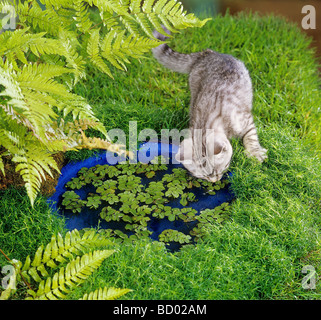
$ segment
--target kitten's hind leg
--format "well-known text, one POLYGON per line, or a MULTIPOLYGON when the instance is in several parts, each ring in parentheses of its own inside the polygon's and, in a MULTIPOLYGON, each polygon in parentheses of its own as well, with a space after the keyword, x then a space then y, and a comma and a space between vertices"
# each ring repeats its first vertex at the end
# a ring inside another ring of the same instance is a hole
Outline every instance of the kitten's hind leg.
POLYGON ((245 134, 243 138, 243 142, 247 155, 256 157, 260 162, 263 162, 267 157, 266 152, 267 154, 267 150, 265 149, 260 145, 256 129, 254 125, 254 123, 245 134))

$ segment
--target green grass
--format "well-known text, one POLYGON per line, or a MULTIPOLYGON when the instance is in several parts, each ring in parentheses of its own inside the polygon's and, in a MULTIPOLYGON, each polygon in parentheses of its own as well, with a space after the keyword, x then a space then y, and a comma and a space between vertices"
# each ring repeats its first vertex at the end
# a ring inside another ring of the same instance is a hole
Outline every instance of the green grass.
MULTIPOLYGON (((195 246, 188 246, 180 252, 173 254, 166 252, 160 243, 148 241, 140 241, 132 245, 117 246, 117 252, 108 259, 83 287, 79 287, 69 298, 76 299, 84 293, 107 285, 134 289, 124 299, 321 299, 321 282, 319 278, 316 290, 304 290, 300 284, 304 276, 301 271, 304 265, 312 265, 321 275, 321 205, 320 116, 321 95, 317 67, 312 50, 308 48, 310 41, 295 27, 278 18, 243 15, 239 17, 216 17, 202 29, 187 30, 173 39, 171 44, 177 51, 190 52, 210 48, 225 53, 230 53, 243 60, 252 75, 254 90, 254 114, 262 145, 269 150, 269 160, 262 165, 245 157, 242 143, 233 140, 234 154, 231 169, 234 173, 232 180, 233 189, 237 196, 229 220, 222 225, 209 225, 207 238, 195 246)), ((179 75, 165 69, 149 56, 140 62, 134 61, 125 73, 114 70, 115 81, 91 69, 86 82, 79 83, 75 91, 86 97, 108 129, 120 128, 128 132, 128 121, 138 121, 138 129, 151 128, 156 130, 173 128, 182 129, 188 125, 189 94, 186 75, 179 75)), ((48 241, 52 233, 63 232, 61 224, 56 217, 52 216, 43 198, 39 198, 36 208, 32 210, 24 193, 10 189, 1 193, 0 214, 0 247, 12 258, 22 259, 33 252, 39 245, 48 241)), ((68 154, 70 160, 86 157, 91 153, 78 152, 68 154)), ((6 264, 4 258, 0 257, 0 265, 6 264)))
POLYGON ((321 165, 314 160, 311 152, 298 143, 297 139, 292 138, 289 130, 278 130, 276 124, 265 130, 266 137, 261 133, 263 142, 269 149, 270 161, 262 166, 244 156, 242 146, 234 141, 236 151, 235 160, 232 169, 234 173, 232 184, 237 196, 229 221, 222 226, 216 225, 209 226, 209 233, 204 242, 195 246, 187 247, 177 254, 165 253, 162 246, 156 243, 139 243, 135 246, 127 245, 119 247, 119 251, 104 264, 88 283, 87 287, 80 290, 73 297, 81 296, 85 290, 91 290, 99 286, 114 284, 118 287, 125 287, 135 289, 127 298, 132 299, 286 299, 321 298, 321 282, 317 283, 317 289, 313 291, 302 290, 301 283, 304 275, 300 272, 304 265, 312 264, 320 274, 320 250, 321 231, 320 201, 321 195, 321 183, 319 179, 321 172, 321 165), (313 252, 313 257, 307 258, 313 252))
MULTIPOLYGON (((11 188, 0 192, 0 217, 0 247, 10 259, 24 260, 29 255, 33 255, 36 249, 42 244, 49 242, 52 234, 59 232, 64 234, 64 220, 53 215, 46 202, 46 198, 40 197, 36 200, 34 208, 31 207, 29 198, 28 198, 24 189, 18 189, 11 188)), ((0 254, 0 266, 7 264, 4 256, 0 254)))
MULTIPOLYGON (((209 48, 224 53, 231 54, 243 61, 251 73, 254 89, 254 115, 265 125, 275 122, 284 127, 290 126, 297 129, 296 133, 300 136, 304 136, 307 142, 313 142, 321 152, 321 130, 319 124, 321 120, 321 115, 319 107, 321 105, 320 82, 313 49, 308 48, 311 40, 307 38, 294 26, 279 18, 272 17, 242 16, 236 19, 228 15, 224 17, 218 16, 208 23, 201 29, 189 29, 181 34, 174 37, 170 45, 176 50, 187 53, 203 50, 209 48)), ((90 69, 87 79, 76 87, 76 92, 89 100, 96 114, 104 123, 107 129, 121 128, 128 134, 128 121, 138 121, 138 131, 149 127, 160 133, 160 129, 182 129, 188 127, 188 118, 190 94, 188 88, 188 76, 175 73, 160 66, 150 54, 140 62, 134 60, 128 68, 128 72, 122 72, 114 69, 115 81, 106 76, 90 69)), ((77 159, 77 155, 72 153, 73 159, 77 159)), ((82 153, 78 153, 79 158, 83 158, 82 153)))

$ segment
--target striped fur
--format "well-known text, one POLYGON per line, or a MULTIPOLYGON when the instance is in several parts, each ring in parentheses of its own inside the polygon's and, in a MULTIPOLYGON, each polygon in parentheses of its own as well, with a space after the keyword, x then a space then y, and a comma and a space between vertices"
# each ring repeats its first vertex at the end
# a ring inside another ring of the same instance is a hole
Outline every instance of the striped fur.
MULTIPOLYGON (((229 141, 233 136, 242 139, 247 155, 256 157, 261 163, 267 158, 265 149, 260 145, 252 114, 252 85, 249 73, 243 63, 230 55, 222 54, 208 49, 203 52, 184 54, 173 51, 167 44, 163 44, 153 50, 154 57, 164 66, 174 71, 189 74, 189 84, 191 92, 190 123, 191 136, 183 141, 176 159, 181 162, 194 176, 214 182, 220 179, 230 163, 233 151, 229 141), (202 136, 193 134, 198 130, 202 130, 202 136)), ((154 31, 155 37, 164 41, 166 37, 154 31)))

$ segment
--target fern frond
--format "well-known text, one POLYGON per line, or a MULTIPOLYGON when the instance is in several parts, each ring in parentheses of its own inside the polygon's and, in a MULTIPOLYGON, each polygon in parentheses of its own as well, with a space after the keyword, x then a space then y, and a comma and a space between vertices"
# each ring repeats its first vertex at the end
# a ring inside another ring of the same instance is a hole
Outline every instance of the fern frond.
POLYGON ((155 0, 145 0, 142 7, 142 11, 146 13, 151 13, 152 11, 153 3, 154 5, 155 0))
POLYGON ((97 67, 103 72, 107 74, 112 78, 114 78, 113 77, 110 70, 103 60, 100 55, 100 51, 99 46, 100 40, 99 29, 94 29, 96 30, 91 31, 90 36, 87 47, 87 52, 92 63, 97 67))
POLYGON ((61 49, 61 45, 58 40, 54 39, 50 39, 44 38, 45 32, 37 33, 33 34, 27 33, 30 28, 26 28, 24 29, 16 30, 12 32, 9 32, 10 36, 0 35, 0 41, 1 45, 0 50, 0 56, 5 55, 9 62, 14 65, 15 69, 17 69, 16 59, 18 59, 25 63, 25 58, 24 53, 28 51, 29 49, 38 57, 43 54, 55 54, 62 55, 61 49))
POLYGON ((136 21, 132 16, 124 15, 125 16, 120 16, 119 19, 121 23, 130 34, 136 37, 138 37, 142 36, 142 33, 139 27, 139 25, 136 21))
POLYGON ((73 32, 64 30, 60 30, 59 34, 59 38, 61 45, 61 54, 66 58, 67 66, 73 70, 76 77, 75 82, 76 84, 79 79, 85 78, 85 61, 83 57, 77 52, 77 47, 80 46, 75 34, 73 32))
POLYGON ((147 15, 143 13, 141 14, 136 14, 135 16, 136 20, 142 29, 148 37, 153 38, 154 38, 152 31, 151 25, 147 15))
POLYGON ((88 8, 88 4, 85 3, 81 0, 74 0, 73 2, 74 8, 76 12, 75 13, 74 19, 77 23, 76 25, 80 32, 81 32, 85 33, 89 31, 93 23, 90 19, 88 8))
MULTIPOLYGON (((8 117, 10 116, 6 115, 0 119, 0 144, 9 151, 6 153, 12 156, 12 162, 17 163, 16 172, 20 173, 25 183, 26 190, 32 204, 33 204, 41 184, 46 178, 46 173, 52 176, 51 169, 53 169, 59 172, 57 165, 53 157, 35 136, 25 126, 17 125, 17 122, 8 117)), ((3 109, 0 110, 2 115, 3 109)))
POLYGON ((107 136, 106 130, 94 115, 90 107, 83 98, 68 92, 66 87, 56 82, 53 78, 72 71, 67 68, 45 64, 27 64, 18 73, 11 69, 6 70, 0 67, 0 83, 6 88, 0 94, 0 96, 6 96, 12 99, 7 101, 7 105, 2 107, 12 119, 27 126, 39 140, 47 146, 51 151, 63 151, 63 146, 58 142, 57 148, 52 138, 48 142, 46 128, 53 126, 53 120, 57 118, 57 114, 53 110, 53 106, 57 106, 59 110, 64 111, 65 116, 71 111, 75 120, 78 118, 84 118, 89 120, 93 123, 95 128, 107 136))
POLYGON ((58 233, 58 236, 53 235, 50 242, 45 246, 40 246, 36 252, 33 260, 28 256, 22 269, 23 276, 29 279, 30 275, 36 282, 42 281, 39 271, 43 277, 47 275, 46 267, 52 268, 56 268, 58 264, 66 262, 74 258, 74 255, 79 255, 93 248, 109 246, 111 241, 101 236, 93 230, 86 231, 81 237, 77 229, 74 230, 67 232, 64 238, 58 233))
POLYGON ((86 2, 90 4, 91 6, 94 5, 98 8, 100 12, 107 12, 111 15, 115 13, 117 15, 128 16, 128 5, 126 5, 123 0, 121 5, 119 0, 107 0, 109 1, 101 0, 87 0, 86 2))
POLYGON ((105 37, 102 42, 101 47, 102 52, 102 56, 106 59, 117 68, 121 70, 123 70, 126 68, 123 62, 119 61, 113 51, 113 46, 112 48, 113 41, 118 42, 118 41, 114 38, 123 39, 124 33, 125 32, 121 32, 118 36, 116 31, 110 31, 105 37))
POLYGON ((141 8, 141 1, 139 0, 131 0, 130 3, 129 8, 131 12, 135 14, 140 12, 141 8))
POLYGON ((57 164, 51 154, 47 153, 46 149, 40 145, 39 141, 33 137, 29 135, 30 139, 25 140, 26 144, 22 150, 21 148, 19 154, 15 154, 12 159, 13 162, 18 163, 16 167, 16 172, 20 173, 25 183, 25 187, 26 189, 32 205, 33 206, 36 196, 40 189, 42 183, 45 179, 45 172, 51 176, 52 176, 50 167, 60 172, 57 164))
POLYGON ((57 10, 61 9, 62 8, 72 8, 73 4, 73 0, 41 0, 41 3, 45 5, 46 6, 52 6, 57 10))
POLYGON ((65 86, 52 79, 48 79, 45 75, 38 75, 36 78, 32 73, 28 72, 26 73, 19 73, 17 81, 18 79, 19 84, 22 89, 29 89, 34 90, 40 92, 45 92, 50 94, 57 95, 66 99, 70 99, 72 98, 72 94, 71 94, 67 91, 65 86))
POLYGON ((11 66, 8 62, 2 66, 0 66, 0 83, 4 88, 5 89, 0 92, 0 96, 8 97, 11 99, 7 103, 15 108, 20 111, 25 110, 30 110, 25 102, 19 83, 16 80, 16 73, 13 69, 12 64, 11 66))
POLYGON ((38 64, 32 63, 27 63, 29 64, 23 66, 22 69, 21 73, 24 74, 30 74, 34 76, 34 77, 38 77, 41 76, 46 78, 47 79, 52 79, 60 76, 67 73, 71 73, 73 71, 72 70, 62 66, 49 64, 45 63, 38 64))
MULTIPOLYGON (((164 33, 161 23, 173 32, 189 27, 199 27, 204 25, 207 20, 200 20, 192 14, 186 14, 181 3, 175 0, 60 0, 23 1, 18 0, 13 2, 19 19, 17 30, 0 33, 0 145, 7 149, 8 153, 17 164, 17 168, 26 183, 26 188, 32 204, 43 180, 57 167, 52 157, 53 152, 84 148, 101 148, 127 154, 120 146, 113 146, 108 139, 106 129, 93 114, 91 108, 83 98, 71 93, 76 82, 86 76, 85 66, 88 61, 112 78, 111 66, 125 70, 130 58, 139 58, 146 52, 159 45, 159 41, 153 38, 153 29, 164 33), (104 134, 106 139, 86 138, 83 127, 93 128, 104 134), (90 11, 91 7, 98 8, 101 21, 94 25, 90 11), (65 116, 72 113, 74 125, 57 118, 60 111, 65 116), (102 25, 108 29, 103 31, 98 25, 102 25)), ((0 2, 0 11, 5 6, 11 5, 11 1, 5 0, 0 2)), ((0 171, 5 170, 0 156, 0 171)))
POLYGON ((184 29, 188 27, 201 27, 205 25, 207 21, 212 19, 199 20, 193 13, 187 15, 184 11, 182 3, 175 0, 161 0, 155 1, 149 0, 145 0, 143 6, 138 9, 137 5, 132 5, 137 0, 131 0, 131 6, 134 8, 134 17, 139 25, 145 33, 147 35, 153 37, 151 34, 154 28, 161 33, 164 34, 164 30, 162 30, 160 26, 160 22, 165 25, 167 29, 174 33, 178 33, 178 30, 184 29))
POLYGON ((49 34, 55 36, 59 35, 59 28, 66 28, 70 23, 70 16, 69 19, 63 16, 58 14, 56 10, 54 10, 52 6, 48 4, 46 7, 46 10, 42 10, 37 1, 33 1, 32 6, 29 6, 28 2, 23 3, 19 3, 16 7, 17 14, 19 15, 19 22, 26 27, 31 25, 34 30, 38 28, 45 31, 49 34))
POLYGON ((11 117, 2 110, 4 109, 0 109, 0 143, 4 148, 8 150, 7 154, 20 154, 20 149, 25 143, 25 137, 27 134, 27 128, 24 126, 17 126, 17 123, 13 120, 9 118, 11 117))
POLYGON ((3 175, 5 175, 4 165, 3 160, 1 154, 0 157, 0 169, 3 175))
POLYGON ((64 298, 66 293, 70 292, 71 289, 85 281, 101 264, 107 257, 108 257, 115 252, 112 250, 104 250, 100 251, 96 251, 90 252, 86 254, 81 257, 77 256, 77 258, 72 260, 67 264, 65 268, 63 266, 52 278, 48 277, 46 280, 42 280, 39 285, 37 292, 31 291, 29 289, 28 293, 35 299, 47 299, 54 300, 60 298, 64 298))
POLYGON ((127 151, 125 145, 115 144, 112 143, 108 141, 99 138, 93 137, 95 138, 88 137, 87 138, 83 132, 81 132, 82 134, 82 143, 81 148, 86 148, 90 150, 95 149, 100 149, 107 150, 114 153, 128 157, 132 158, 133 156, 132 152, 127 151))
POLYGON ((148 38, 144 38, 142 37, 138 38, 131 35, 125 37, 125 31, 119 33, 115 31, 112 31, 107 34, 103 40, 101 45, 102 55, 106 60, 119 69, 123 70, 126 69, 125 63, 130 63, 127 57, 139 58, 142 57, 144 53, 149 52, 153 48, 159 44, 158 41, 148 38))
MULTIPOLYGON (((84 120, 88 121, 87 124, 90 124, 90 127, 100 132, 108 139, 107 131, 103 124, 95 116, 91 107, 86 101, 85 99, 81 97, 71 93, 71 98, 67 103, 61 100, 60 99, 61 104, 58 107, 59 110, 63 111, 64 117, 71 113, 73 117, 74 123, 77 119, 83 121, 84 120)), ((80 132, 78 128, 74 127, 76 132, 80 132)))
POLYGON ((100 288, 88 294, 87 293, 79 300, 115 300, 133 290, 130 289, 124 289, 116 288, 110 287, 112 288, 103 287, 105 288, 100 288))

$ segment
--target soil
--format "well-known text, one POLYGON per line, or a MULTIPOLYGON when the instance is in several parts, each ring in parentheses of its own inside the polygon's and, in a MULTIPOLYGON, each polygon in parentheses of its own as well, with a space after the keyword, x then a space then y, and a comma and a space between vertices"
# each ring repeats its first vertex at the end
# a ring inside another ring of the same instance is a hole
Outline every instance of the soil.
MULTIPOLYGON (((8 157, 3 157, 4 166, 5 170, 5 177, 0 170, 0 190, 6 190, 9 186, 13 186, 19 188, 24 188, 24 182, 20 174, 15 171, 17 165, 11 161, 12 157, 6 156, 8 157)), ((48 197, 55 193, 55 188, 57 184, 60 175, 57 171, 53 170, 52 171, 53 178, 46 174, 46 180, 42 184, 40 191, 41 194, 48 197)), ((58 153, 53 156, 57 164, 60 171, 65 164, 64 153, 58 153)))

